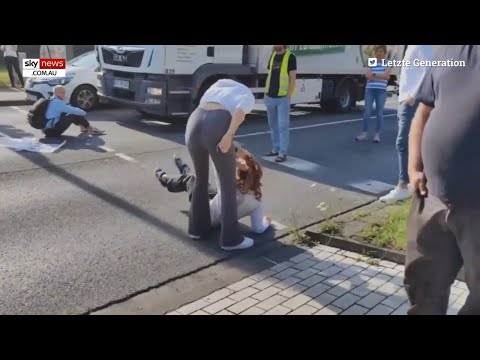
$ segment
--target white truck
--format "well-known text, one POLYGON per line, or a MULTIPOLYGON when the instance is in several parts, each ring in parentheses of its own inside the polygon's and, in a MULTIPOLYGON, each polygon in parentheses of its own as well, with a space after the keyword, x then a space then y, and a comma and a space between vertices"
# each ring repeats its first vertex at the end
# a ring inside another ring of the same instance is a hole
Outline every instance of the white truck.
MULTIPOLYGON (((263 92, 267 75, 267 67, 272 51, 272 45, 96 45, 96 51, 102 70, 98 77, 98 94, 101 102, 128 104, 142 113, 166 117, 187 115, 193 110, 208 87, 220 78, 229 78, 239 81, 251 88, 255 95, 258 103, 263 103, 263 92)), ((359 101, 363 100, 366 80, 364 76, 366 64, 374 45, 289 45, 289 49, 297 56, 297 92, 292 98, 292 105, 303 103, 320 103, 323 108, 329 111, 348 111, 359 101)), ((398 60, 403 58, 406 45, 388 45, 388 58, 398 60)), ((394 82, 399 69, 395 69, 391 81, 394 82)))

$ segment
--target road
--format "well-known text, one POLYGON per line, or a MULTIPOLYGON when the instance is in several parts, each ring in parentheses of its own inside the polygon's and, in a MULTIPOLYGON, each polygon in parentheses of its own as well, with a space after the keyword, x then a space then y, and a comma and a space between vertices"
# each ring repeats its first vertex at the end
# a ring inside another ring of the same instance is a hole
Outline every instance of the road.
MULTIPOLYGON (((152 173, 158 165, 175 174, 172 156, 178 154, 189 160, 184 144, 184 124, 169 125, 155 120, 143 119, 133 111, 125 109, 102 108, 88 114, 94 125, 108 131, 104 137, 78 136, 78 128, 72 127, 66 134, 67 144, 54 154, 19 152, 0 147, 0 314, 83 314, 218 263, 233 255, 217 248, 218 232, 205 242, 193 242, 186 235, 188 202, 185 194, 170 194, 163 190, 152 173)), ((361 110, 345 114, 325 114, 315 107, 297 107, 292 111, 290 160, 282 165, 264 159, 264 199, 267 211, 276 223, 275 228, 256 238, 258 248, 286 233, 289 227, 302 227, 370 202, 396 182, 395 131, 395 98, 387 105, 385 132, 382 144, 364 143, 358 144, 353 140, 360 127, 361 110)), ((260 112, 246 120, 236 138, 259 158, 271 148, 265 114, 260 112)), ((40 137, 41 133, 25 124, 25 113, 29 107, 0 107, 0 135, 20 138, 33 136, 40 137)), ((234 266, 243 266, 238 260, 234 266)))

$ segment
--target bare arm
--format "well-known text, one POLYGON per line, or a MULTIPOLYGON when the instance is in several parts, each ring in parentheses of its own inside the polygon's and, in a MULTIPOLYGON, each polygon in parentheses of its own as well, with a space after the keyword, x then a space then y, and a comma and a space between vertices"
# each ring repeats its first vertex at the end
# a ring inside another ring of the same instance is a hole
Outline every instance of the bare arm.
POLYGON ((293 95, 296 83, 296 79, 297 71, 295 70, 293 70, 289 72, 289 86, 287 95, 290 100, 292 95, 293 95))
POLYGON ((376 76, 377 78, 385 80, 389 80, 391 75, 392 69, 390 68, 386 68, 384 73, 382 74, 380 74, 376 76))
POLYGON ((218 147, 222 153, 227 153, 230 149, 236 132, 245 119, 246 115, 244 111, 239 108, 237 108, 233 114, 231 122, 229 127, 227 131, 218 145, 218 147))

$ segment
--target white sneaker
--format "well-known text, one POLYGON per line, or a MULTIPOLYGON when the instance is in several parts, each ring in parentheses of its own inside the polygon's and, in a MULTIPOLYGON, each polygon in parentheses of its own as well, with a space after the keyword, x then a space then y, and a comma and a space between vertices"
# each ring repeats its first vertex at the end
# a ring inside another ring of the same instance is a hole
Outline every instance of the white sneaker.
POLYGON ((408 189, 398 188, 400 187, 395 187, 394 189, 390 191, 387 195, 384 196, 379 199, 381 202, 400 201, 405 200, 411 197, 411 193, 408 189))
POLYGON ((254 244, 254 240, 250 238, 246 237, 244 237, 244 240, 239 244, 235 246, 222 246, 222 249, 227 251, 236 250, 240 250, 249 248, 253 246, 254 244))

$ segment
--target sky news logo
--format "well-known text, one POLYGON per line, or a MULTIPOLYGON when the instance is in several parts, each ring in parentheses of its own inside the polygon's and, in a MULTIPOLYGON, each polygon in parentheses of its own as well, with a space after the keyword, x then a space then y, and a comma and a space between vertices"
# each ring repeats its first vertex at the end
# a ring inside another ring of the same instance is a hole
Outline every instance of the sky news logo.
POLYGON ((23 59, 23 77, 28 78, 61 78, 66 76, 66 59, 59 58, 57 59, 50 58, 48 59, 23 59))

